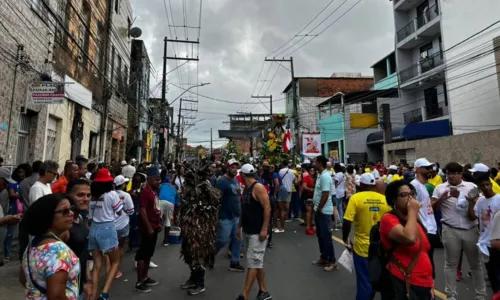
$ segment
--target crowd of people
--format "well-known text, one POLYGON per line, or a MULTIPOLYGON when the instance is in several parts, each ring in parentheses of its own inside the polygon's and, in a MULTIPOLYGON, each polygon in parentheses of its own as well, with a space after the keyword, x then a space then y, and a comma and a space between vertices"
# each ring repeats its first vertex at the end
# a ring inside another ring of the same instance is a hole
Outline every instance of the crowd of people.
MULTIPOLYGON (((405 164, 385 166, 381 163, 343 165, 320 156, 291 167, 287 160, 276 166, 267 161, 257 164, 241 164, 235 158, 223 163, 215 160, 199 162, 199 170, 187 163, 167 164, 160 167, 132 160, 120 162, 120 166, 89 163, 85 157, 79 156, 73 161, 67 161, 60 175, 58 162, 49 161, 18 165, 13 171, 0 166, 0 223, 3 258, 0 264, 10 263, 15 229, 19 227, 20 280, 29 299, 108 299, 113 281, 123 275, 120 270, 125 251, 134 252, 137 271, 136 291, 146 293, 160 283, 149 276, 148 270, 158 266, 152 261, 160 232, 164 231, 162 245, 168 247, 171 227, 194 222, 192 217, 183 216, 183 206, 193 194, 189 187, 210 186, 206 191, 218 198, 211 213, 215 215, 214 234, 202 256, 195 257, 196 263, 190 263, 191 277, 180 286, 193 296, 205 291, 205 268, 214 268, 217 254, 226 247, 230 258, 228 269, 233 272, 248 272, 239 300, 247 300, 256 279, 259 287, 258 300, 272 299, 266 284, 264 268, 265 249, 273 247, 273 234, 286 233, 287 223, 300 219, 306 235, 317 235, 320 256, 313 263, 329 273, 339 268, 332 241, 332 232, 340 230, 347 250, 351 253, 356 276, 356 300, 373 299, 378 291, 384 299, 433 299, 435 284, 434 249, 444 247, 444 291, 449 299, 458 299, 456 282, 462 280, 462 256, 466 257, 469 265, 468 276, 472 277, 476 299, 486 299, 488 284, 497 300, 500 295, 500 212, 500 177, 497 170, 478 162, 473 166, 450 162, 444 168, 423 158, 417 159, 412 166, 405 164), (246 256, 245 268, 239 261, 246 256), (100 277, 104 268, 106 276, 102 281, 100 277)), ((181 232, 184 237, 192 243, 193 237, 181 232)))

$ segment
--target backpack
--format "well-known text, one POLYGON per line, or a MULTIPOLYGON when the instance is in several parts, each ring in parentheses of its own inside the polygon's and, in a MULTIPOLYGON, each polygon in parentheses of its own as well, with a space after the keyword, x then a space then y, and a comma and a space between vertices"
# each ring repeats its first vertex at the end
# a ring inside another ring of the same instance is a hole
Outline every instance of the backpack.
MULTIPOLYGON (((392 256, 398 245, 398 243, 392 240, 392 247, 388 250, 383 247, 380 237, 380 221, 370 229, 370 243, 368 253, 368 267, 369 279, 372 285, 373 291, 382 291, 388 287, 388 271, 386 267, 391 260, 392 256)), ((406 226, 406 220, 403 220, 396 211, 393 210, 387 213, 397 217, 402 226, 406 226)), ((426 234, 426 229, 418 218, 417 221, 426 234)))

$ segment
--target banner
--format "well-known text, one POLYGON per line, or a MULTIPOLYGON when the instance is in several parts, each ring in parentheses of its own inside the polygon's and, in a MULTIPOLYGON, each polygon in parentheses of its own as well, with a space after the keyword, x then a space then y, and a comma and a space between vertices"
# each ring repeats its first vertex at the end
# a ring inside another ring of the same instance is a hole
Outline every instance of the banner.
POLYGON ((302 136, 302 154, 307 157, 313 158, 318 156, 321 155, 321 137, 320 133, 314 132, 316 133, 303 133, 302 136))

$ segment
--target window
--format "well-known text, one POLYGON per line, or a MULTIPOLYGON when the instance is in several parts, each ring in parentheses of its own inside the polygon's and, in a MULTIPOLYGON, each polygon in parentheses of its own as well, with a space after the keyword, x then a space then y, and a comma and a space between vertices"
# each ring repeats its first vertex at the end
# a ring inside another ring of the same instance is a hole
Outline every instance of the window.
POLYGON ((427 58, 432 55, 432 42, 429 43, 425 45, 420 48, 420 59, 423 60, 427 58))
POLYGON ((117 14, 119 14, 120 2, 120 0, 115 0, 115 7, 114 7, 116 15, 117 14))
POLYGON ((81 64, 84 60, 84 52, 83 50, 85 46, 85 34, 86 30, 84 25, 81 24, 79 27, 78 40, 78 55, 77 59, 81 64))
POLYGON ((51 116, 50 116, 48 121, 47 132, 46 151, 46 155, 45 159, 48 160, 52 160, 57 161, 56 156, 56 148, 57 126, 57 119, 51 116))
POLYGON ((30 117, 24 114, 20 114, 20 123, 18 131, 18 140, 16 158, 16 164, 19 164, 27 162, 28 148, 29 134, 30 122, 30 117))
POLYGON ((93 132, 90 132, 89 143, 89 158, 93 158, 97 157, 97 148, 98 134, 93 132))

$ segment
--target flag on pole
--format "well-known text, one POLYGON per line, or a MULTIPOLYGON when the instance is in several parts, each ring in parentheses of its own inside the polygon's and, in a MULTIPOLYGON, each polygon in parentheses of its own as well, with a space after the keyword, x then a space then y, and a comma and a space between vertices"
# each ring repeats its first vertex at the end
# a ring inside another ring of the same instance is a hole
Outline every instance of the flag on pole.
POLYGON ((290 128, 288 127, 285 134, 283 138, 283 148, 284 152, 290 152, 293 147, 294 147, 291 134, 290 128))

